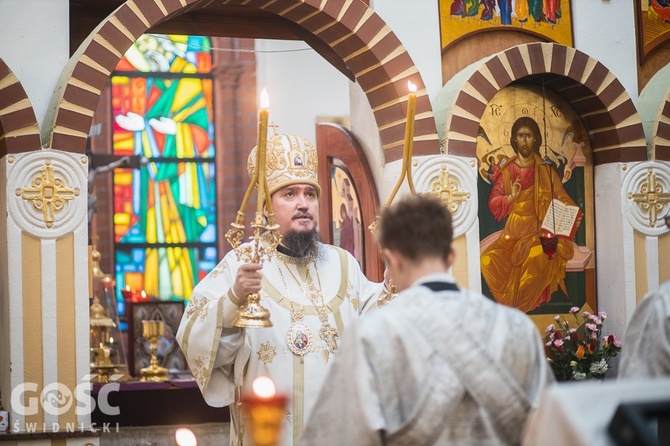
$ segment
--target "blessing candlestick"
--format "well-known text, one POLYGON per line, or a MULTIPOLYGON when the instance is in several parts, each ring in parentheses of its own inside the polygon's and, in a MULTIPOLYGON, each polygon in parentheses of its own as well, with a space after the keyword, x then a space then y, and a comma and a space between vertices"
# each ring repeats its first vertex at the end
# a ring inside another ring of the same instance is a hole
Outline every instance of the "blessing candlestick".
MULTIPOLYGON (((249 262, 261 264, 263 257, 266 253, 260 243, 263 238, 267 241, 271 249, 275 249, 281 238, 274 220, 274 214, 266 176, 266 152, 269 109, 269 100, 266 90, 261 91, 261 105, 259 113, 259 125, 255 169, 239 210, 235 222, 231 224, 232 228, 226 233, 226 238, 235 250, 239 258, 244 258, 250 255, 249 262), (255 185, 257 189, 257 207, 254 220, 252 224, 253 232, 252 241, 253 249, 249 252, 241 249, 240 245, 244 235, 244 223, 246 207, 255 185), (267 211, 267 226, 265 223, 264 206, 267 211)), ((238 308, 232 325, 236 327, 250 328, 272 327, 269 311, 260 304, 260 294, 256 292, 246 296, 246 302, 238 308)))

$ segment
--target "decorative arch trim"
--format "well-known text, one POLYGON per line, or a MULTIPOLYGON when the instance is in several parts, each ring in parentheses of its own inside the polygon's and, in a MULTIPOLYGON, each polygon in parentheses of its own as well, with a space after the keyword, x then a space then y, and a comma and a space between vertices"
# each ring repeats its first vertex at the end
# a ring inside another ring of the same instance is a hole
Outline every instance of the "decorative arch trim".
POLYGON ((647 150, 642 122, 630 97, 616 77, 600 62, 575 49, 554 43, 532 43, 514 47, 496 54, 482 61, 465 82, 456 95, 451 112, 447 117, 446 127, 445 151, 450 154, 471 157, 476 157, 476 141, 479 123, 488 103, 499 90, 519 80, 534 82, 534 75, 553 74, 546 83, 546 87, 552 90, 568 101, 582 119, 589 133, 593 150, 594 165, 618 162, 643 161, 647 159, 647 150))
POLYGON ((668 88, 670 80, 670 65, 667 65, 656 73, 640 94, 637 105, 641 117, 646 130, 647 139, 649 147, 649 160, 670 161, 670 88, 668 88))
MULTIPOLYGON (((387 162, 402 158, 408 90, 406 82, 411 81, 418 88, 416 111, 414 149, 416 155, 439 154, 439 143, 431 105, 421 76, 409 55, 388 25, 370 8, 362 2, 349 0, 222 0, 221 5, 245 6, 272 12, 298 25, 331 47, 353 73, 365 93, 374 112, 387 162)), ((153 26, 170 18, 198 8, 205 9, 211 3, 194 0, 128 0, 101 23, 74 54, 54 94, 44 128, 43 140, 48 142, 52 148, 81 153, 85 151, 87 133, 100 93, 117 62, 134 41, 153 26)))
POLYGON ((38 123, 31 103, 20 81, 4 62, 0 58, 0 158, 8 154, 28 152, 40 149, 40 136, 38 123))

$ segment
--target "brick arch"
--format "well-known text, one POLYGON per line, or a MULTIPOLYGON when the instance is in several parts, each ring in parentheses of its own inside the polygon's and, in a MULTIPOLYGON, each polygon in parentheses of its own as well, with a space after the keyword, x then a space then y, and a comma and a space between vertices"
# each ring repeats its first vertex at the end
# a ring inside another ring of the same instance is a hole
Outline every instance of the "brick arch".
POLYGON ((476 140, 479 123, 487 104, 499 90, 515 82, 540 83, 543 75, 546 88, 552 90, 568 102, 582 119, 589 134, 593 151, 593 160, 595 165, 615 162, 642 161, 647 159, 645 136, 641 120, 631 99, 617 78, 600 62, 573 48, 553 43, 532 43, 514 47, 496 54, 482 62, 469 77, 456 95, 451 114, 447 117, 445 149, 448 154, 475 157, 476 151, 476 140))
POLYGON ((39 128, 33 108, 27 95, 19 80, 4 62, 0 58, 0 158, 8 154, 24 152, 37 150, 41 148, 39 128))
POLYGON ((670 87, 670 63, 658 71, 647 84, 639 96, 637 104, 637 108, 647 131, 646 133, 649 144, 649 160, 670 161, 670 87))
MULTIPOLYGON (((409 55, 388 25, 370 8, 362 2, 347 0, 223 0, 218 6, 233 5, 259 9, 276 14, 295 23, 330 46, 352 72, 366 94, 375 116, 387 162, 402 158, 407 98, 407 83, 410 79, 418 87, 415 128, 414 153, 419 155, 440 153, 437 132, 430 102, 421 76, 409 55)), ((43 140, 49 142, 52 148, 84 154, 87 134, 98 99, 110 74, 121 57, 134 41, 156 24, 194 9, 206 10, 206 5, 213 3, 194 0, 128 0, 103 21, 74 54, 54 94, 43 132, 43 140)))

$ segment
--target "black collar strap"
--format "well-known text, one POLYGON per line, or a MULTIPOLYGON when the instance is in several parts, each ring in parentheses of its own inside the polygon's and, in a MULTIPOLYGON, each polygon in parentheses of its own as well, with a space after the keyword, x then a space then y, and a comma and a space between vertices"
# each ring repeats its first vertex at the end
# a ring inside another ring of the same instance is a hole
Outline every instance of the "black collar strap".
POLYGON ((447 282, 427 282, 419 284, 426 287, 435 292, 440 291, 458 291, 459 289, 455 283, 447 282))

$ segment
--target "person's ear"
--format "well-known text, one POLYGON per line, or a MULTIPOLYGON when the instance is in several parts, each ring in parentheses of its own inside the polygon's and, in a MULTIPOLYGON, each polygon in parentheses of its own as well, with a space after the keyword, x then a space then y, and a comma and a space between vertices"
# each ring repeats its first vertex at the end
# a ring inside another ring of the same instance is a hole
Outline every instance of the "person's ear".
POLYGON ((452 246, 449 254, 447 258, 447 268, 449 268, 452 266, 456 256, 456 251, 454 247, 452 246))
POLYGON ((399 261, 397 253, 387 248, 383 248, 381 251, 382 257, 384 261, 386 269, 392 269, 396 270, 399 261))

